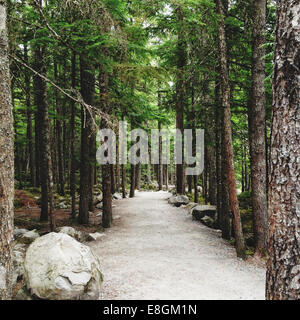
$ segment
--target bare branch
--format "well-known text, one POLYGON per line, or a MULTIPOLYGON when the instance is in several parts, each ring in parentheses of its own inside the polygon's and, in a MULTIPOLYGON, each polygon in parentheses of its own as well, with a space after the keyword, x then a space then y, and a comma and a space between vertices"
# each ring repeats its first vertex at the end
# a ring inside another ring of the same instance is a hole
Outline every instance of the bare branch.
POLYGON ((41 78, 52 86, 57 90, 70 99, 79 104, 84 108, 84 112, 88 112, 92 120, 95 129, 99 127, 97 124, 95 116, 99 116, 99 118, 103 119, 106 121, 107 125, 113 128, 118 121, 115 117, 104 112, 100 111, 99 107, 92 106, 86 103, 83 99, 80 93, 75 88, 71 88, 70 92, 71 91, 73 95, 70 94, 65 90, 60 87, 51 80, 45 76, 36 71, 23 61, 17 57, 10 54, 9 56, 16 62, 22 65, 28 69, 35 75, 41 78))

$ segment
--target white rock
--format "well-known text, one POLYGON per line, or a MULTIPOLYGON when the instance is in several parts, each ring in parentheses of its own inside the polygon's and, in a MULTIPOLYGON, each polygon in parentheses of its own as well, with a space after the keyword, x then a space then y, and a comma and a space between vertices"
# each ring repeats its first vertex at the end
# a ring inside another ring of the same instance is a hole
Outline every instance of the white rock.
POLYGON ((77 232, 74 228, 66 226, 65 227, 57 228, 57 230, 59 233, 63 233, 68 235, 74 238, 75 238, 77 232))
POLYGON ((177 196, 173 196, 169 198, 168 202, 173 205, 177 207, 180 207, 181 205, 185 205, 189 204, 189 198, 187 196, 183 195, 179 195, 177 196))
POLYGON ((90 240, 89 234, 86 232, 78 231, 75 229, 71 227, 65 226, 66 227, 57 228, 57 230, 59 233, 63 233, 68 235, 76 240, 80 242, 91 241, 93 240, 91 238, 90 240))
POLYGON ((92 241, 96 241, 100 239, 106 235, 103 233, 90 233, 89 236, 94 240, 92 241))
POLYGON ((24 229, 20 229, 16 227, 14 230, 14 238, 16 239, 20 236, 28 232, 30 230, 24 229))
POLYGON ((62 202, 58 204, 58 208, 61 209, 67 209, 68 208, 66 204, 63 202, 62 202))
POLYGON ((13 248, 13 283, 16 283, 18 278, 24 275, 25 271, 24 267, 24 263, 26 252, 26 248, 28 247, 24 244, 18 243, 17 242, 13 248))
POLYGON ((122 196, 118 193, 115 193, 113 196, 114 199, 118 200, 122 200, 122 196))
POLYGON ((28 231, 20 235, 17 239, 18 242, 21 243, 26 244, 30 244, 36 240, 36 239, 40 237, 37 231, 35 230, 31 230, 33 231, 28 231))
POLYGON ((86 300, 99 298, 102 279, 99 258, 92 252, 90 248, 78 242, 74 239, 66 234, 62 233, 49 233, 35 241, 27 250, 25 261, 25 275, 27 288, 30 290, 31 294, 35 295, 41 299, 56 300, 86 300))
POLYGON ((96 207, 98 209, 102 209, 103 207, 103 203, 101 202, 97 204, 96 207))
POLYGON ((0 291, 1 289, 4 290, 6 289, 6 269, 2 266, 0 264, 0 291))

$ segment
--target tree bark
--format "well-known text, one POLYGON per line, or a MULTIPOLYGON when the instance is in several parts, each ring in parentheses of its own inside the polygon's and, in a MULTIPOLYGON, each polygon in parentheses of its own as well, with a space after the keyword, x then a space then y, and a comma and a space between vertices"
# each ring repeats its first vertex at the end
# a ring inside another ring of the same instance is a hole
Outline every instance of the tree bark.
MULTIPOLYGON (((57 149, 58 171, 58 193, 62 196, 64 196, 65 191, 64 190, 65 181, 64 180, 64 166, 63 151, 62 130, 62 120, 61 120, 63 116, 62 111, 61 102, 59 98, 59 94, 58 90, 55 90, 55 99, 57 115, 56 124, 56 139, 57 149)), ((56 58, 55 56, 54 61, 54 78, 57 84, 58 82, 59 84, 58 77, 58 68, 56 58)))
POLYGON ((253 42, 252 73, 252 91, 251 116, 251 120, 249 123, 250 144, 251 162, 251 175, 252 199, 254 223, 254 229, 256 248, 256 254, 264 257, 267 244, 267 212, 266 179, 266 147, 265 143, 266 123, 265 98, 265 59, 264 57, 266 52, 265 48, 266 12, 266 0, 254 0, 253 42))
POLYGON ((221 134, 222 136, 221 116, 220 91, 220 85, 216 80, 215 89, 215 129, 216 151, 216 180, 217 204, 218 224, 221 229, 221 218, 223 213, 222 206, 222 165, 221 134))
POLYGON ((119 161, 120 163, 119 154, 119 142, 117 138, 116 156, 116 164, 115 169, 116 185, 116 192, 119 193, 120 193, 121 180, 120 175, 120 165, 119 161))
MULTIPOLYGON (((70 177, 70 194, 72 203, 71 208, 71 212, 72 218, 75 218, 76 210, 76 169, 75 146, 75 126, 76 108, 75 103, 72 99, 71 102, 71 108, 70 131, 70 154, 71 158, 70 177)), ((71 78, 71 85, 75 90, 76 84, 76 55, 73 51, 72 55, 71 78)))
MULTIPOLYGON (((31 88, 30 84, 31 78, 29 73, 28 70, 24 70, 25 76, 26 96, 26 100, 27 122, 27 133, 26 135, 27 137, 29 161, 30 175, 30 182, 31 186, 36 186, 35 171, 34 155, 34 151, 32 123, 32 117, 31 96, 31 88)), ((24 45, 24 59, 25 63, 29 64, 28 61, 28 46, 26 42, 24 45)))
MULTIPOLYGON (((159 191, 163 189, 163 173, 162 156, 162 138, 163 137, 159 136, 159 156, 158 173, 158 189, 159 191)), ((162 127, 161 128, 161 123, 159 120, 158 125, 158 130, 161 131, 162 127)), ((160 104, 160 95, 159 97, 159 106, 160 104)))
MULTIPOLYGON (((49 190, 49 186, 48 181, 49 177, 48 154, 47 148, 50 143, 50 138, 49 117, 48 113, 47 92, 47 86, 46 81, 36 74, 34 77, 34 81, 35 101, 37 108, 36 124, 37 126, 38 132, 35 133, 39 135, 38 139, 39 147, 39 171, 41 190, 41 212, 40 221, 48 221, 48 212, 49 190)), ((45 55, 46 57, 46 47, 37 45, 34 49, 34 58, 35 70, 40 74, 45 76, 46 74, 45 55)))
POLYGON ((221 76, 222 98, 222 104, 224 112, 224 129, 225 151, 228 187, 230 204, 234 217, 234 225, 237 256, 244 258, 245 256, 245 246, 240 215, 236 189, 234 162, 231 121, 230 98, 230 93, 229 78, 227 56, 227 48, 224 18, 224 9, 222 0, 217 0, 217 8, 219 16, 219 25, 218 32, 219 40, 220 58, 221 76))
POLYGON ((121 188, 122 186, 122 196, 125 200, 126 196, 126 169, 124 164, 121 164, 121 172, 122 180, 121 184, 122 182, 121 188))
POLYGON ((13 222, 14 214, 13 204, 14 196, 14 150, 13 139, 14 135, 13 128, 13 120, 10 81, 9 61, 8 56, 9 52, 7 31, 6 22, 6 1, 0 0, 0 129, 0 216, 0 300, 10 299, 12 292, 12 273, 13 269, 12 256, 14 221, 13 222))
POLYGON ((131 183, 130 188, 130 198, 134 198, 135 194, 135 173, 136 175, 135 165, 131 164, 130 182, 131 183))
POLYGON ((116 190, 116 183, 115 170, 115 166, 111 164, 110 166, 111 182, 111 193, 114 194, 115 194, 116 190))
MULTIPOLYGON (((82 105, 81 116, 81 120, 82 124, 81 131, 81 153, 80 176, 80 190, 79 213, 79 223, 88 225, 89 221, 89 207, 90 203, 91 183, 91 178, 90 171, 91 167, 90 160, 90 147, 91 122, 91 118, 90 114, 89 114, 82 105)), ((80 69, 81 91, 82 96, 85 102, 90 105, 93 105, 94 99, 94 92, 95 80, 93 72, 93 69, 86 60, 82 57, 80 57, 80 69)))
POLYGON ((299 124, 300 116, 299 100, 300 94, 300 73, 299 69, 300 57, 300 39, 299 35, 300 15, 300 1, 288 0, 278 0, 277 5, 276 42, 274 61, 273 96, 273 108, 271 132, 270 176, 269 189, 269 235, 268 248, 269 258, 267 264, 267 282, 266 297, 270 300, 300 300, 300 245, 299 241, 300 229, 300 203, 299 199, 300 191, 300 164, 299 160, 300 150, 300 128, 299 124))
MULTIPOLYGON (((105 228, 110 228, 113 220, 112 215, 112 175, 111 164, 105 164, 101 166, 102 172, 102 181, 103 203, 102 226, 105 228)), ((109 107, 107 98, 108 92, 108 74, 104 71, 100 70, 99 76, 100 92, 101 101, 102 107, 102 111, 109 113, 109 107)), ((101 129, 107 129, 107 124, 105 119, 101 119, 101 129)))
MULTIPOLYGON (((179 5, 177 9, 178 27, 179 25, 178 32, 177 57, 177 70, 176 93, 176 128, 181 131, 182 135, 184 130, 184 120, 185 98, 185 90, 184 71, 186 63, 185 40, 185 36, 183 31, 184 21, 184 16, 182 10, 179 5)), ((176 184, 177 194, 185 194, 185 184, 184 163, 180 164, 176 164, 176 184)), ((183 156, 183 149, 182 154, 183 156)))

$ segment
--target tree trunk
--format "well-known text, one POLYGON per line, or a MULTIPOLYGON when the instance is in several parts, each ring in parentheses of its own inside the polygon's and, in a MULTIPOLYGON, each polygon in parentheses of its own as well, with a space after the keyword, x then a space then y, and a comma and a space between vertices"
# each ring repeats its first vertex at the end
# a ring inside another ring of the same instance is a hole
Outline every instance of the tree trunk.
MULTIPOLYGON (((71 158, 70 177, 70 194, 72 203, 71 208, 71 212, 72 218, 75 218, 76 210, 76 169, 75 146, 75 126, 76 108, 75 103, 72 99, 71 102, 71 108, 70 131, 70 154, 71 158)), ((75 90, 76 84, 76 55, 73 51, 72 55, 71 78, 71 85, 75 90)))
POLYGON ((254 229, 256 248, 256 254, 264 257, 267 244, 267 207, 266 184, 266 147, 265 143, 266 123, 265 98, 265 55, 266 51, 264 46, 265 42, 266 18, 266 0, 254 0, 253 42, 252 87, 251 120, 249 130, 250 137, 251 169, 251 177, 252 197, 254 224, 254 229))
POLYGON ((217 196, 216 194, 217 200, 217 206, 218 224, 221 229, 221 222, 223 213, 222 206, 222 156, 221 143, 222 127, 221 120, 222 112, 221 114, 220 93, 220 85, 216 80, 215 89, 215 129, 216 151, 216 184, 217 190, 216 188, 217 196))
MULTIPOLYGON (((82 125, 81 130, 81 153, 80 176, 80 190, 79 213, 79 224, 89 224, 89 207, 90 203, 91 181, 90 168, 91 170, 90 157, 90 146, 91 122, 91 118, 90 114, 86 110, 82 105, 81 116, 82 125)), ((82 96, 84 101, 89 105, 93 105, 94 99, 94 92, 95 80, 92 67, 89 64, 83 57, 80 57, 80 69, 81 91, 82 96)))
POLYGON ((228 68, 227 55, 227 47, 225 30, 223 0, 217 0, 217 5, 219 17, 219 27, 218 31, 219 39, 220 59, 221 75, 222 99, 222 105, 224 109, 224 129, 225 151, 227 170, 227 179, 231 209, 234 215, 234 225, 237 256, 245 258, 245 245, 244 241, 238 201, 237 197, 235 175, 233 150, 231 121, 230 98, 230 92, 228 68))
MULTIPOLYGON (((136 172, 135 176, 136 182, 135 181, 136 189, 139 190, 141 186, 141 172, 142 166, 141 168, 141 163, 138 163, 136 166, 136 172)), ((138 156, 140 156, 140 151, 138 151, 138 156)))
MULTIPOLYGON (((34 75, 34 83, 35 101, 37 108, 36 125, 38 122, 38 132, 35 133, 38 134, 39 152, 39 170, 41 190, 41 212, 40 221, 47 221, 48 219, 49 184, 48 183, 49 173, 48 158, 47 145, 50 144, 50 137, 49 118, 48 114, 47 91, 47 86, 46 81, 37 75, 34 75)), ((41 74, 45 76, 46 74, 46 67, 45 63, 46 49, 45 47, 41 47, 37 45, 34 49, 35 70, 41 74)))
POLYGON ((115 170, 115 166, 111 164, 110 166, 111 178, 111 193, 114 194, 115 194, 116 190, 116 183, 115 170))
MULTIPOLYGON (((102 172, 102 181, 103 203, 102 226, 105 228, 110 228, 112 224, 112 185, 111 187, 112 181, 112 175, 111 164, 105 164, 101 166, 102 172)), ((110 108, 109 107, 107 98, 108 92, 108 74, 100 69, 99 77, 100 91, 101 102, 102 106, 102 111, 108 113, 110 108)), ((107 125, 106 120, 102 118, 101 121, 101 129, 107 129, 107 125)))
MULTIPOLYGON (((32 118, 31 97, 31 89, 30 84, 31 78, 29 73, 28 70, 24 70, 25 76, 26 96, 26 100, 27 122, 27 132, 26 137, 27 135, 28 151, 29 158, 30 178, 30 182, 31 186, 36 186, 35 171, 34 156, 34 152, 32 122, 32 118)), ((25 63, 29 64, 28 61, 28 47, 26 42, 24 45, 24 59, 25 63)))
MULTIPOLYGON (((182 135, 184 130, 184 120, 185 98, 185 83, 184 78, 185 74, 184 71, 186 63, 185 40, 185 36, 183 31, 184 21, 184 16, 182 10, 179 5, 177 10, 178 24, 179 28, 178 29, 177 59, 177 71, 176 94, 176 128, 181 131, 182 135)), ((182 160, 182 164, 176 164, 176 184, 177 194, 185 194, 185 184, 184 165, 182 160)), ((181 152, 183 157, 183 149, 181 152)))
POLYGON ((109 163, 104 165, 102 165, 102 177, 103 207, 102 224, 103 228, 110 228, 112 224, 112 204, 111 183, 111 172, 109 163))
POLYGON ((0 3, 0 129, 0 205, 0 300, 6 300, 11 298, 12 290, 12 273, 13 269, 12 256, 13 235, 14 225, 14 210, 13 206, 14 194, 14 149, 13 140, 14 136, 13 127, 13 120, 10 82, 9 61, 8 56, 9 50, 6 23, 6 1, 1 0, 0 3))
POLYGON ((224 108, 222 113, 221 128, 221 135, 222 133, 221 140, 221 205, 220 224, 222 232, 222 238, 227 240, 231 240, 231 235, 235 232, 231 232, 231 222, 230 224, 231 217, 231 213, 229 199, 228 181, 227 174, 227 163, 225 155, 225 148, 224 125, 224 108))
MULTIPOLYGON (((59 98, 59 94, 58 90, 55 90, 55 99, 57 115, 56 124, 56 137, 57 149, 58 171, 58 193, 62 196, 64 196, 64 184, 65 186, 64 177, 64 168, 63 151, 62 130, 62 118, 63 116, 62 111, 61 102, 59 98)), ((58 69, 57 65, 56 58, 54 58, 54 78, 56 83, 59 83, 58 78, 58 69)))
MULTIPOLYGON (((162 138, 163 137, 159 136, 159 156, 158 173, 158 189, 159 191, 163 189, 163 173, 162 156, 162 138)), ((158 122, 158 129, 160 132, 162 128, 161 126, 161 122, 158 122)), ((160 96, 159 98, 159 105, 160 103, 160 96)))
POLYGON ((126 169, 124 164, 121 164, 121 168, 122 184, 122 196, 125 200, 126 196, 126 169))
POLYGON ((300 19, 300 1, 285 0, 287 1, 278 0, 277 4, 276 43, 274 62, 273 97, 273 110, 271 132, 270 177, 269 190, 269 239, 268 246, 269 258, 267 264, 267 284, 266 295, 268 300, 300 300, 300 248, 299 244, 300 208, 300 164, 299 160, 300 148, 300 132, 299 128, 300 112, 299 104, 300 90, 300 73, 299 69, 300 53, 299 23, 300 19))
MULTIPOLYGON (((209 190, 208 188, 209 201, 211 205, 216 205, 216 179, 215 152, 215 146, 210 143, 208 147, 207 158, 208 162, 209 182, 209 190)), ((208 129, 208 134, 210 141, 214 140, 213 128, 211 125, 208 129)))
POLYGON ((120 193, 121 180, 120 177, 120 165, 119 161, 120 163, 119 152, 119 142, 117 138, 116 158, 115 174, 116 180, 116 192, 119 193, 120 193))
POLYGON ((136 171, 135 169, 135 165, 131 164, 131 170, 130 181, 131 185, 130 186, 130 198, 134 198, 135 194, 135 175, 136 171))
POLYGON ((164 167, 165 184, 165 185, 167 192, 169 188, 169 168, 168 164, 165 164, 164 167))

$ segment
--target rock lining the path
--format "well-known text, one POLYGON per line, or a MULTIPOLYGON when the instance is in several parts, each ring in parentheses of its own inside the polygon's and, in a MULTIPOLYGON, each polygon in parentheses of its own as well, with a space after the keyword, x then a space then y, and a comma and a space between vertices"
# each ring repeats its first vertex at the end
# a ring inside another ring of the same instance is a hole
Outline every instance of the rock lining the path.
POLYGON ((25 273, 26 285, 31 294, 41 299, 54 300, 90 300, 99 298, 101 285, 103 280, 100 268, 100 262, 98 257, 94 254, 90 248, 80 243, 73 238, 63 233, 50 233, 38 239, 28 248, 25 260, 25 273))
POLYGON ((190 202, 188 197, 184 195, 176 195, 178 196, 173 196, 168 199, 168 202, 173 205, 177 207, 180 207, 182 205, 186 205, 190 203, 188 202, 190 202))
POLYGON ((215 220, 216 220, 216 218, 217 210, 215 206, 205 205, 196 205, 192 210, 192 215, 194 219, 199 221, 206 216, 207 216, 215 220))

